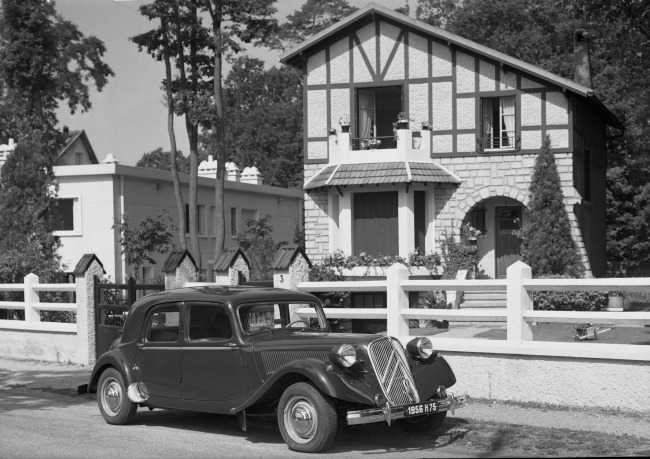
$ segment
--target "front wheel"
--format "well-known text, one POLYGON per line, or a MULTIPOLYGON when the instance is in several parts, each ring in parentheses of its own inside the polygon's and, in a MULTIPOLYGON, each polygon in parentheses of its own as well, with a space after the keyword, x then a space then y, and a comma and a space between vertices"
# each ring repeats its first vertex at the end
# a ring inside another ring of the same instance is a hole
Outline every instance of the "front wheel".
POLYGON ((310 384, 301 382, 289 386, 282 395, 279 402, 277 412, 278 425, 283 439, 290 449, 303 452, 320 452, 330 448, 335 438, 337 430, 337 414, 332 402, 310 384))
POLYGON ((100 411, 105 420, 110 424, 128 424, 133 418, 137 410, 137 405, 131 402, 128 398, 126 388, 122 374, 114 368, 108 368, 102 372, 98 382, 97 399, 100 411))

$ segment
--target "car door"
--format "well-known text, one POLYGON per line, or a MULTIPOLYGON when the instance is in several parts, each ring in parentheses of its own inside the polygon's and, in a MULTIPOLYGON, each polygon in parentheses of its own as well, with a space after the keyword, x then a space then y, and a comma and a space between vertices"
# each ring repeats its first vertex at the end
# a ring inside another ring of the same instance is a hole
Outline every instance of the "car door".
POLYGON ((230 407, 243 400, 246 395, 245 383, 241 377, 243 370, 242 352, 235 338, 234 325, 229 309, 226 304, 203 302, 193 302, 185 304, 186 332, 182 365, 182 396, 185 401, 210 401, 230 407))
POLYGON ((182 318, 179 303, 167 303, 153 306, 148 312, 146 317, 142 335, 137 345, 137 362, 150 395, 152 405, 166 406, 175 405, 174 401, 180 400, 181 396, 180 386, 181 378, 182 344, 182 318))

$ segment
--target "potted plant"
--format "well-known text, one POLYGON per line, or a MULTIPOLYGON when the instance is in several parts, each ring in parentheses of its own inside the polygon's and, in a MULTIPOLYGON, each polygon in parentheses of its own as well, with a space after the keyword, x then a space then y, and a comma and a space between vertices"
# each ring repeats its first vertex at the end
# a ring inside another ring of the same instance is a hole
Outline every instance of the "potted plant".
POLYGON ((399 112, 397 116, 396 127, 397 130, 405 129, 409 129, 409 119, 405 112, 399 112))
POLYGON ((619 291, 609 291, 608 294, 608 305, 606 310, 612 312, 619 312, 624 310, 624 297, 623 292, 619 291))

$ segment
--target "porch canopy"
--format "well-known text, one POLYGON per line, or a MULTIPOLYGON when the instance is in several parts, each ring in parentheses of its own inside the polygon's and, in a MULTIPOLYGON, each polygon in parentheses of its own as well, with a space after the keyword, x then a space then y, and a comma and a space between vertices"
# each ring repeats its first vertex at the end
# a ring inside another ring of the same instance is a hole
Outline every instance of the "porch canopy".
POLYGON ((392 162, 366 163, 331 165, 327 166, 317 173, 304 185, 304 190, 312 190, 322 188, 359 185, 409 183, 441 183, 460 184, 460 179, 440 165, 433 163, 406 161, 392 162))

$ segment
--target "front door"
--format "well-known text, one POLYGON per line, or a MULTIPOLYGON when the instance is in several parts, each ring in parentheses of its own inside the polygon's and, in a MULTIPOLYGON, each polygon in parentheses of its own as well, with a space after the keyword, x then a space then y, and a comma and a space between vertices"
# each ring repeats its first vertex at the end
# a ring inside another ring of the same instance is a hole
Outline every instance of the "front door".
POLYGON ((522 207, 518 206, 510 206, 506 207, 495 207, 495 235, 496 239, 495 243, 496 253, 496 278, 505 278, 507 268, 513 263, 521 259, 521 239, 519 235, 521 229, 522 207))
POLYGON ((241 377, 243 364, 241 351, 234 338, 232 320, 227 306, 223 304, 195 302, 186 304, 186 339, 182 367, 182 396, 185 401, 199 401, 225 403, 229 406, 242 401, 247 392, 245 384, 241 377))
POLYGON ((144 381, 150 394, 152 404, 163 407, 172 406, 180 399, 181 365, 182 357, 181 322, 180 305, 176 303, 156 305, 148 312, 143 336, 137 346, 138 350, 137 361, 143 376, 144 381))

